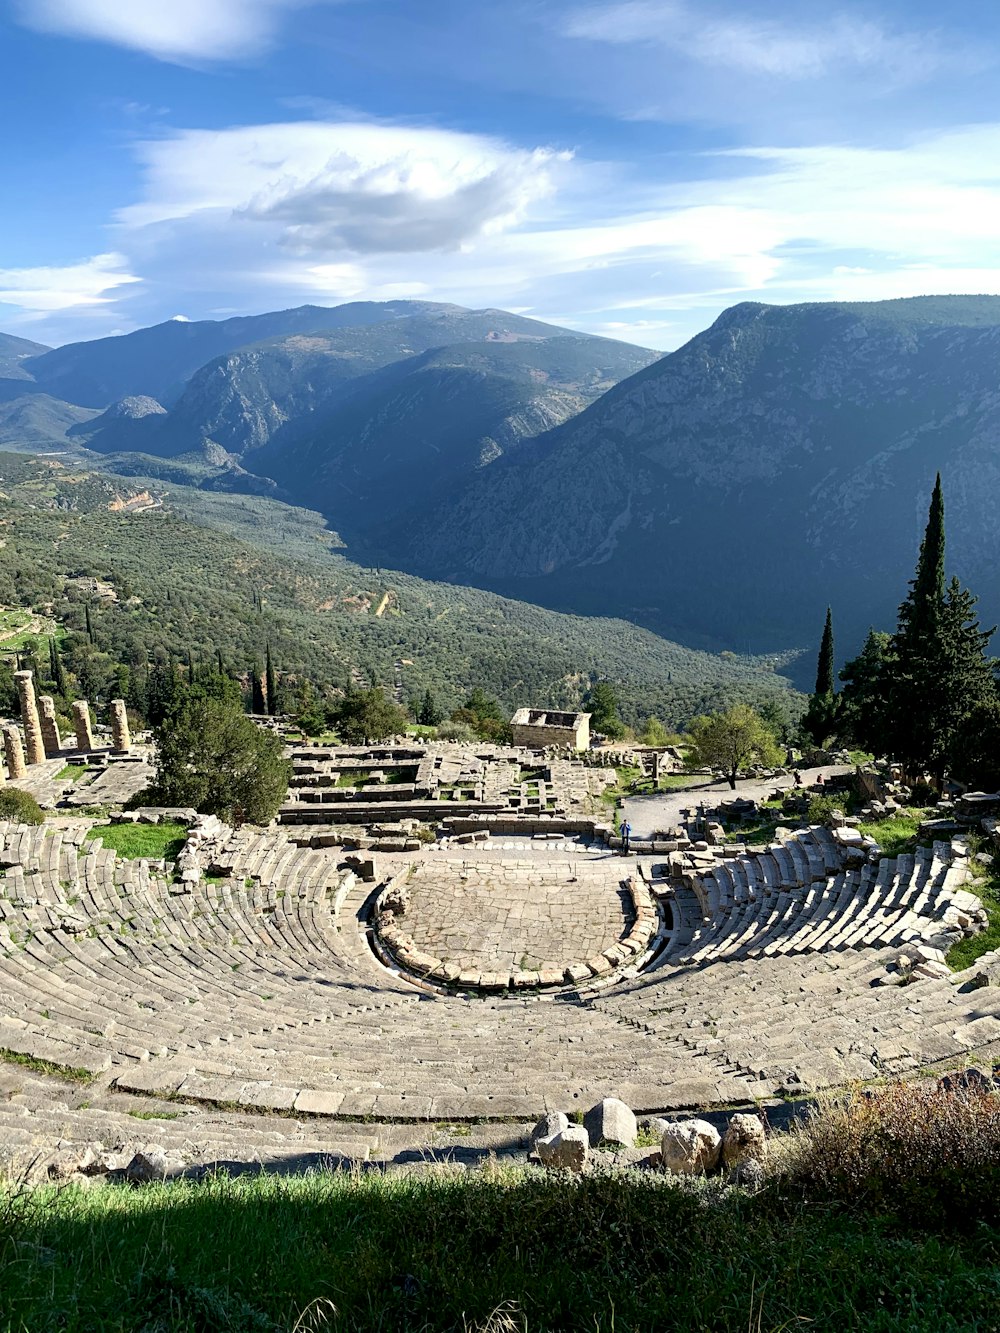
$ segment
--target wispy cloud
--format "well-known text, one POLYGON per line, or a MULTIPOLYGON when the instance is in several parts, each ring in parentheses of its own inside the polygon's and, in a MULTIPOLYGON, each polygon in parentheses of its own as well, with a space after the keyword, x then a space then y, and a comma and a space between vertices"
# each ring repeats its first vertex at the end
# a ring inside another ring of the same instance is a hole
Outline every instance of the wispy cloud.
POLYGON ((14 306, 22 315, 41 317, 48 314, 83 307, 106 305, 113 299, 110 294, 120 287, 139 282, 139 278, 130 272, 128 261, 124 255, 108 252, 71 265, 61 266, 0 269, 0 304, 14 306))
POLYGON ((396 127, 366 123, 293 122, 214 131, 190 130, 141 146, 146 181, 143 201, 120 212, 119 220, 131 229, 214 213, 234 224, 267 224, 260 234, 300 254, 448 251, 519 224, 533 203, 554 191, 553 171, 568 155, 545 149, 524 151, 485 137, 430 128, 396 127))
POLYGON ((273 42, 283 15, 312 3, 327 3, 331 0, 16 0, 15 11, 23 24, 39 30, 104 41, 143 52, 161 60, 178 63, 242 59, 258 54, 273 42))
POLYGON ((755 17, 696 8, 680 0, 626 0, 620 3, 582 8, 570 13, 564 31, 571 37, 619 45, 650 43, 702 64, 732 69, 750 75, 804 80, 855 67, 882 69, 893 78, 912 79, 924 77, 944 65, 974 59, 969 51, 957 51, 935 32, 895 32, 872 20, 834 13, 821 22, 803 25, 767 17, 755 17))

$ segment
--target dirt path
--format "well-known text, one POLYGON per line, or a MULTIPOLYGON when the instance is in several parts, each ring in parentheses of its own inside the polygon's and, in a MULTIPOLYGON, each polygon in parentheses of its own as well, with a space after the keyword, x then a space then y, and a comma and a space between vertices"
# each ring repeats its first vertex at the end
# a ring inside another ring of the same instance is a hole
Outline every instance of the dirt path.
MULTIPOLYGON (((717 805, 720 799, 729 799, 736 796, 759 801, 766 798, 777 788, 787 789, 794 786, 794 777, 790 774, 762 781, 750 779, 738 781, 734 792, 726 782, 699 787, 689 790, 663 792, 652 795, 627 797, 625 803, 625 811, 632 828, 633 836, 639 838, 647 837, 657 830, 672 826, 679 821, 681 810, 691 808, 703 803, 707 806, 717 805)), ((808 786, 818 781, 821 775, 825 779, 853 772, 853 765, 841 766, 826 766, 801 770, 803 785, 808 786)))

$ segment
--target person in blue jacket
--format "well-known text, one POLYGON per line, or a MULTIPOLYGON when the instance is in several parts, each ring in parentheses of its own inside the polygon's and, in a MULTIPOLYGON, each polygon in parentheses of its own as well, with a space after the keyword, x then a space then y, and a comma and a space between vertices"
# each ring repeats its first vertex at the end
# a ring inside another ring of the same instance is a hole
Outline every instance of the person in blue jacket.
POLYGON ((622 850, 623 854, 628 854, 630 850, 630 845, 631 825, 627 820, 623 820, 620 826, 620 832, 622 844, 622 850))

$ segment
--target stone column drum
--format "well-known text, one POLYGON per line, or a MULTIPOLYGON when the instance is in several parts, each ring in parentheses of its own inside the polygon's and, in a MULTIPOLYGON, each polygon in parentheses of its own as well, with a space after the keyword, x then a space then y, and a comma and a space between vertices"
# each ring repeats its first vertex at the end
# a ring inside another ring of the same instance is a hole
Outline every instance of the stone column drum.
POLYGON ((111 721, 113 741, 113 748, 116 752, 125 753, 131 749, 131 739, 127 717, 126 705, 123 699, 111 700, 111 721))
POLYGON ((89 707, 87 701, 75 701, 72 705, 73 718, 77 749, 86 751, 93 750, 94 744, 89 707))
POLYGON ((54 700, 51 696, 42 696, 39 700, 41 711, 41 725, 44 749, 47 757, 56 757, 60 755, 62 748, 62 743, 59 731, 54 700))
POLYGON ((10 778, 14 780, 25 777, 25 757, 20 735, 15 725, 8 725, 3 728, 3 738, 5 757, 10 778))
POLYGON ((43 739, 34 690, 32 671, 18 671, 15 675, 19 696, 21 713, 25 736, 27 764, 31 765, 44 762, 45 754, 43 739))

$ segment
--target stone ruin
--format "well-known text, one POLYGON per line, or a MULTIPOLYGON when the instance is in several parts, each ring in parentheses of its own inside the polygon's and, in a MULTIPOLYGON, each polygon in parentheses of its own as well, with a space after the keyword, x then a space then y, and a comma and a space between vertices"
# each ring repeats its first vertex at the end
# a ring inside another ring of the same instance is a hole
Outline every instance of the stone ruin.
MULTIPOLYGON (((88 819, 35 829, 0 823, 0 1049, 94 1078, 104 1118, 164 1098, 187 1114, 216 1107, 215 1133, 228 1117, 298 1116, 302 1132, 363 1136, 371 1122, 532 1121, 554 1108, 588 1107, 603 1140, 631 1115, 670 1115, 719 1106, 751 1107, 760 1101, 983 1058, 1000 1042, 1000 964, 989 957, 955 973, 944 962, 949 945, 980 930, 986 915, 970 881, 968 843, 951 837, 891 858, 850 823, 780 830, 765 848, 723 842, 720 825, 749 813, 745 804, 698 810, 621 857, 601 816, 600 796, 615 775, 560 751, 406 743, 336 748, 292 746, 293 781, 275 826, 235 830, 185 811, 129 811, 129 820, 181 819, 192 831, 176 862, 119 859, 88 819)), ((75 1135, 90 1111, 60 1111, 44 1131, 26 1124, 0 1098, 0 1132, 16 1144, 25 1133, 75 1135)), ((685 1124, 660 1149, 678 1161, 716 1163, 711 1135, 685 1124)), ((956 818, 1000 821, 1000 797, 972 795, 954 808, 956 818)), ((582 1154, 569 1125, 540 1136, 555 1153, 582 1154)), ((132 756, 108 756, 106 770, 129 769, 132 756)), ((7 728, 9 757, 21 735, 7 728)))
POLYGON ((514 745, 530 748, 539 748, 548 746, 565 747, 578 751, 587 751, 590 746, 590 714, 551 710, 523 708, 515 712, 510 723, 514 745))
MULTIPOLYGON (((85 700, 72 703, 73 739, 61 736, 55 700, 50 696, 36 697, 33 673, 26 670, 15 673, 22 727, 11 721, 3 723, 3 753, 7 778, 17 782, 44 806, 113 804, 122 802, 148 784, 152 773, 148 751, 135 752, 130 735, 125 702, 119 699, 110 703, 111 737, 95 742, 89 706, 85 700), (84 776, 58 776, 68 764, 85 768, 84 776)), ((0 768, 0 783, 6 779, 0 768)))

